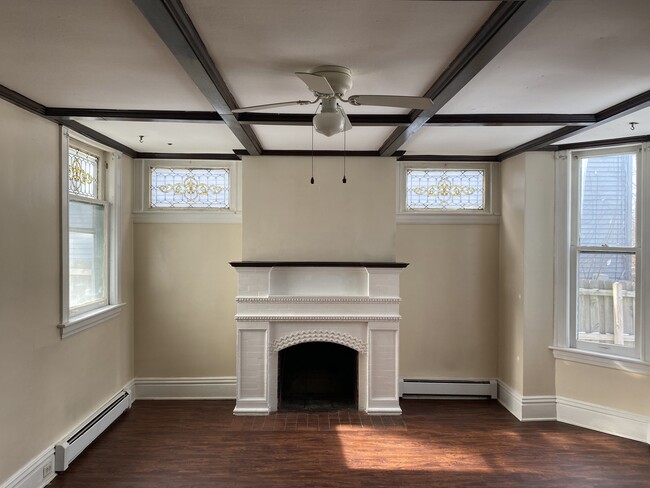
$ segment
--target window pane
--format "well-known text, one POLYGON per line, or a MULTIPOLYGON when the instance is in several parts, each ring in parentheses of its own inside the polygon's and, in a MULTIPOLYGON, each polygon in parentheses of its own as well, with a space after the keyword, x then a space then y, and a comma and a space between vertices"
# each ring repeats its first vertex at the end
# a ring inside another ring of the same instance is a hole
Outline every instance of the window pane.
POLYGON ((484 210, 484 170, 448 170, 428 169, 424 170, 412 169, 407 169, 406 196, 406 207, 410 210, 430 209, 441 210, 484 210))
POLYGON ((69 186, 68 184, 69 193, 86 197, 97 198, 97 175, 99 159, 97 156, 87 153, 75 148, 69 147, 68 176, 69 186))
POLYGON ((69 201, 69 302, 72 315, 75 309, 84 308, 95 303, 99 305, 106 303, 107 295, 106 279, 107 273, 107 262, 105 238, 105 210, 103 205, 73 201, 69 201))
POLYGON ((633 348, 635 344, 635 303, 636 255, 629 253, 603 253, 586 252, 578 254, 578 263, 577 340, 605 344, 613 344, 633 348))
POLYGON ((217 168, 165 168, 157 167, 150 170, 151 185, 150 204, 151 208, 221 208, 225 209, 229 207, 229 173, 227 169, 217 168))
POLYGON ((584 246, 610 246, 631 247, 636 245, 636 154, 613 155, 588 157, 580 160, 581 183, 580 196, 580 226, 579 243, 584 246))

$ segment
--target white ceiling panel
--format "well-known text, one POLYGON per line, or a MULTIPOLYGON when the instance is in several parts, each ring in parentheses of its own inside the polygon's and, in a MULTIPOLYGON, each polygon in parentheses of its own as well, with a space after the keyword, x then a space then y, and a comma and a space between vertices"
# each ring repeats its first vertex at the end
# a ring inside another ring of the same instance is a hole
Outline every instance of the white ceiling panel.
POLYGON ((230 153, 234 149, 244 148, 224 124, 208 123, 134 122, 91 120, 79 120, 79 122, 139 152, 186 153, 230 153), (144 135, 142 144, 139 141, 139 135, 144 135))
POLYGON ((212 108, 131 0, 94 0, 90 1, 60 0, 55 1, 21 0, 2 2, 0 37, 0 83, 46 106, 55 107, 131 109, 210 110, 212 108))
POLYGON ((613 121, 594 128, 579 134, 554 143, 556 144, 570 144, 589 141, 623 138, 647 135, 650 135, 650 107, 627 116, 613 121), (630 122, 638 122, 633 131, 631 129, 630 122))
POLYGON ((646 91, 650 88, 650 0, 568 0, 553 2, 528 26, 482 71, 471 81, 439 113, 594 113, 646 91))
POLYGON ((491 126, 481 127, 472 126, 468 127, 450 127, 430 126, 421 128, 402 148, 409 155, 427 154, 444 155, 496 155, 536 138, 558 129, 560 127, 530 127, 526 126, 516 127, 491 126))
MULTIPOLYGON (((255 125, 254 130, 266 150, 312 150, 312 126, 283 126, 255 125)), ((355 150, 376 151, 394 129, 390 127, 354 127, 345 133, 345 145, 347 150, 355 150)), ((328 137, 314 132, 314 150, 344 150, 344 137, 343 133, 328 137)))
MULTIPOLYGON (((348 94, 386 94, 422 96, 494 10, 498 2, 473 1, 459 2, 367 0, 312 0, 307 2, 300 0, 245 0, 217 3, 212 0, 184 0, 184 5, 239 105, 244 106, 311 98, 311 93, 293 73, 324 64, 342 65, 352 69, 354 85, 348 94)), ((401 109, 346 106, 345 110, 351 113, 399 113, 408 111, 401 109)), ((288 107, 276 112, 311 112, 314 107, 288 107)))

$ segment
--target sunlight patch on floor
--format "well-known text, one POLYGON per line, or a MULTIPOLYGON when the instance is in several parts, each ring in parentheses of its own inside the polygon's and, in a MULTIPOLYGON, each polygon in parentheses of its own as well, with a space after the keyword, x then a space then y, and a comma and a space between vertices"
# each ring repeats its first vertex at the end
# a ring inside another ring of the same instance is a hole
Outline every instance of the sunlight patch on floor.
POLYGON ((347 467, 351 469, 427 471, 457 471, 483 473, 493 472, 493 467, 489 465, 479 453, 473 453, 465 449, 451 448, 447 446, 438 446, 428 441, 413 437, 406 433, 401 433, 382 431, 365 431, 362 439, 357 436, 347 438, 344 432, 350 428, 344 428, 339 435, 342 453, 347 467))

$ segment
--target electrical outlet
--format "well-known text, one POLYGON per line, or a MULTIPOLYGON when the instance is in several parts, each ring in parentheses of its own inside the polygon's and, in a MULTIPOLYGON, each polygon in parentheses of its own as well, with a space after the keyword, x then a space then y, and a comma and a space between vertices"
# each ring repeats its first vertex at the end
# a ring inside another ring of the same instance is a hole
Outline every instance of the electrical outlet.
POLYGON ((47 465, 43 467, 43 479, 45 479, 49 477, 52 473, 53 469, 53 467, 52 463, 48 463, 47 465))

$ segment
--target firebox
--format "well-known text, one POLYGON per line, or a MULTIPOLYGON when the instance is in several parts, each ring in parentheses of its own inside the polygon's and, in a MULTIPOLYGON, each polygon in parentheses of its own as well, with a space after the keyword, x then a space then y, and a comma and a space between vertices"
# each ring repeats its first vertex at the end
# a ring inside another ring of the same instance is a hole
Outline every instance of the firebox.
POLYGON ((335 343, 319 342, 310 342, 289 347, 279 352, 278 357, 278 409, 294 411, 324 411, 350 409, 357 409, 358 352, 353 349, 335 343))

